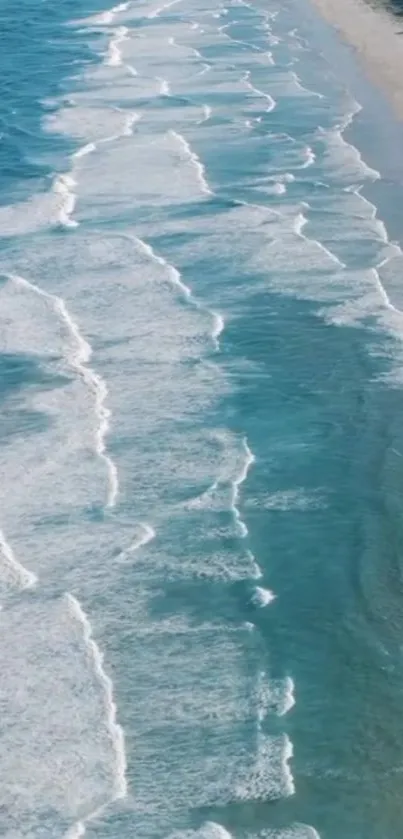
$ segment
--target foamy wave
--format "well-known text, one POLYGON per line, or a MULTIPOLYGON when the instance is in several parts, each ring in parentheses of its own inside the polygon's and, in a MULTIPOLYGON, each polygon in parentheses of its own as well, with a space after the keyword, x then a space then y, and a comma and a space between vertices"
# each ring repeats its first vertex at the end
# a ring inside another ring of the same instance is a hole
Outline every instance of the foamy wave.
POLYGON ((120 47, 122 43, 128 40, 128 29, 126 26, 118 27, 109 43, 105 59, 105 65, 112 67, 117 67, 122 65, 122 55, 120 47))
POLYGON ((58 214, 58 221, 62 226, 67 227, 74 228, 78 226, 78 222, 71 219, 71 216, 74 211, 77 197, 74 189, 77 185, 75 180, 71 174, 63 174, 56 178, 53 185, 53 190, 56 195, 60 196, 60 206, 58 214))
POLYGON ((196 830, 192 830, 176 831, 168 836, 167 839, 232 839, 231 835, 224 827, 217 823, 213 822, 207 822, 196 830))
POLYGON ((117 555, 116 560, 123 562, 128 560, 132 554, 155 538, 156 534, 154 529, 148 523, 141 523, 139 526, 139 532, 127 549, 123 550, 117 555))
POLYGON ((140 250, 144 252, 151 260, 163 267, 167 270, 170 280, 174 286, 178 288, 187 300, 198 309, 206 311, 212 319, 213 323, 211 336, 215 349, 219 350, 219 337, 224 327, 224 321, 221 315, 213 310, 211 310, 201 304, 193 295, 190 288, 184 283, 178 270, 167 262, 162 256, 158 255, 148 243, 134 236, 126 235, 126 237, 135 242, 140 250))
POLYGON ((159 93, 162 96, 169 96, 170 94, 170 87, 169 82, 165 79, 161 78, 157 78, 157 80, 160 84, 159 93))
POLYGON ((17 275, 8 274, 9 279, 16 284, 48 300, 59 318, 63 321, 74 342, 75 347, 69 358, 70 365, 80 376, 95 396, 95 411, 98 422, 98 427, 96 431, 96 453, 104 461, 108 476, 108 486, 106 506, 110 508, 115 506, 119 489, 117 469, 112 459, 106 452, 105 439, 109 430, 109 424, 110 412, 105 404, 108 391, 104 380, 88 366, 92 354, 92 350, 89 344, 81 335, 79 327, 68 311, 63 299, 44 290, 38 286, 17 275))
POLYGON ((73 159, 79 159, 88 155, 96 151, 96 144, 93 142, 89 142, 80 148, 72 155, 73 159))
POLYGON ((257 750, 254 764, 246 774, 246 776, 239 779, 235 786, 235 795, 238 800, 261 800, 274 799, 292 796, 295 792, 294 780, 289 764, 293 756, 293 747, 288 735, 284 734, 274 737, 264 735, 259 730, 257 740, 257 750))
POLYGON ((320 835, 312 826, 300 823, 295 823, 288 827, 278 829, 266 829, 260 833, 253 837, 253 839, 321 839, 320 835))
POLYGON ((124 125, 122 131, 122 136, 131 136, 133 133, 133 126, 142 118, 137 112, 133 112, 126 115, 124 122, 124 125))
POLYGON ((243 539, 248 533, 247 528, 241 517, 237 504, 238 504, 240 487, 246 478, 250 467, 254 462, 255 458, 247 443, 247 439, 243 438, 242 442, 245 458, 239 474, 233 481, 231 504, 236 525, 239 536, 243 539))
POLYGON ((262 723, 268 715, 273 713, 279 716, 283 716, 289 712, 295 705, 295 698, 294 694, 295 688, 293 679, 288 676, 284 679, 280 680, 269 679, 265 673, 261 672, 258 679, 256 693, 257 715, 258 724, 262 723))
POLYGON ((102 25, 108 26, 113 23, 116 16, 125 11, 129 8, 131 2, 123 2, 100 14, 96 16, 92 19, 94 23, 102 25))
POLYGON ((201 107, 203 107, 203 115, 202 119, 198 121, 198 125, 202 125, 204 122, 208 121, 211 116, 212 112, 212 110, 210 106, 206 104, 205 104, 201 107))
POLYGON ((266 93, 255 86, 254 86, 250 80, 250 71, 247 71, 244 78, 244 83, 251 91, 267 101, 266 113, 269 113, 275 109, 277 103, 275 99, 271 95, 266 93))
POLYGON ((196 153, 192 151, 190 145, 182 135, 172 129, 169 133, 177 142, 184 154, 186 159, 192 164, 196 172, 201 191, 207 195, 213 195, 212 191, 209 186, 205 177, 205 171, 204 167, 196 153))
POLYGON ((299 237, 307 241, 314 243, 316 247, 326 254, 327 257, 339 267, 343 269, 347 266, 331 251, 327 248, 318 240, 309 238, 304 235, 303 230, 307 223, 307 219, 303 213, 298 213, 294 221, 294 231, 299 237))
POLYGON ((259 586, 257 586, 254 591, 252 598, 252 602, 259 607, 263 608, 268 605, 276 599, 276 595, 270 590, 259 586))
POLYGON ((19 588, 24 589, 29 589, 36 585, 37 579, 36 575, 25 568, 16 558, 2 531, 0 529, 0 557, 2 554, 5 564, 5 579, 0 581, 7 584, 10 580, 11 585, 15 585, 19 588))
MULTIPOLYGON (((117 708, 114 700, 113 685, 112 681, 105 671, 103 664, 104 656, 93 638, 92 628, 87 616, 76 598, 68 592, 65 596, 72 615, 82 626, 84 642, 93 665, 95 675, 103 691, 107 718, 107 725, 115 756, 115 784, 109 801, 92 813, 88 815, 86 820, 90 820, 101 813, 104 808, 112 801, 124 798, 127 794, 126 765, 126 759, 124 735, 122 727, 117 722, 117 708)), ((76 831, 76 836, 82 836, 84 832, 84 822, 80 820, 72 829, 76 831)))
POLYGON ((170 2, 165 3, 155 9, 146 16, 150 19, 153 19, 158 17, 165 11, 183 1, 181 0, 170 0, 170 2))
POLYGON ((326 500, 323 493, 320 489, 310 493, 303 488, 280 490, 262 497, 247 499, 245 503, 246 507, 255 507, 267 510, 274 510, 286 512, 292 510, 300 511, 325 509, 326 505, 326 500))

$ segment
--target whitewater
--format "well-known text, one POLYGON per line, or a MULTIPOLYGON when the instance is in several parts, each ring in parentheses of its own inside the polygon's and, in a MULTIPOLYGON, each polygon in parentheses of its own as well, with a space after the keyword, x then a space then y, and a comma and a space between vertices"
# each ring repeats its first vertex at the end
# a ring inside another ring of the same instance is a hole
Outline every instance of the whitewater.
POLYGON ((37 93, 37 128, 18 126, 18 150, 25 141, 26 185, 10 178, 0 209, 1 396, 0 581, 2 748, 0 752, 0 833, 7 839, 130 839, 342 839, 392 839, 399 816, 399 740, 387 726, 398 718, 401 683, 399 667, 399 473, 395 463, 403 448, 398 422, 402 376, 402 305, 398 294, 403 254, 374 200, 383 175, 354 144, 351 132, 363 109, 309 39, 303 4, 188 0, 125 2, 103 10, 96 1, 76 0, 73 15, 50 21, 38 11, 38 38, 68 45, 58 82, 37 93), (380 757, 373 745, 378 739, 386 744, 380 757))

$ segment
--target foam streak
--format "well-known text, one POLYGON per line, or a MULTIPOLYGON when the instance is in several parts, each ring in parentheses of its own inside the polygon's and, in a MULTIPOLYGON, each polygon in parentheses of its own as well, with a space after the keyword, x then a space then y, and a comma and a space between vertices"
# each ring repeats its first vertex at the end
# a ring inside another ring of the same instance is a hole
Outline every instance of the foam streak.
POLYGON ((58 216, 59 223, 64 227, 76 228, 79 225, 76 221, 71 219, 71 216, 74 210, 77 198, 74 189, 77 185, 75 180, 71 174, 62 174, 55 179, 53 186, 54 193, 60 196, 60 204, 58 216))
MULTIPOLYGON (((126 765, 126 755, 123 728, 117 723, 117 710, 114 698, 113 685, 112 681, 105 671, 103 664, 104 656, 94 639, 90 622, 79 602, 72 594, 68 593, 65 596, 72 614, 82 627, 84 643, 93 666, 94 671, 104 695, 104 699, 107 718, 107 724, 115 755, 115 784, 110 801, 124 798, 127 794, 126 765)), ((83 835, 83 824, 79 822, 74 828, 82 830, 75 835, 83 835)), ((100 808, 95 813, 100 814, 100 808)))
POLYGON ((158 18, 162 12, 176 5, 183 0, 170 0, 170 2, 168 2, 159 7, 147 15, 148 19, 151 19, 158 18))
POLYGON ((19 276, 10 274, 9 278, 15 283, 48 300, 59 318, 64 323, 74 342, 74 349, 69 358, 70 365, 82 379, 94 395, 95 401, 95 411, 98 422, 95 437, 95 450, 100 459, 105 463, 108 477, 108 484, 107 497, 105 506, 111 508, 115 506, 119 487, 117 469, 112 459, 106 452, 105 439, 109 430, 109 424, 110 412, 105 404, 108 392, 104 380, 88 365, 92 355, 92 349, 88 342, 82 336, 78 325, 70 314, 63 299, 44 290, 38 286, 19 276))
POLYGON ((128 40, 128 28, 124 26, 116 28, 113 36, 110 41, 105 60, 105 65, 112 67, 122 66, 122 56, 120 46, 124 41, 128 40))
POLYGON ((33 587, 37 582, 37 578, 35 574, 29 571, 23 566, 19 562, 16 558, 2 531, 0 529, 0 554, 2 554, 8 566, 17 585, 23 589, 28 589, 33 587))
POLYGON ((156 263, 165 268, 168 272, 170 280, 175 287, 178 288, 185 298, 188 301, 196 308, 200 310, 207 311, 213 321, 211 336, 215 349, 219 351, 219 337, 224 328, 224 320, 220 314, 206 307, 197 300, 192 293, 191 289, 184 283, 178 270, 167 262, 164 258, 158 255, 148 243, 134 236, 126 236, 132 241, 152 260, 156 263))
POLYGON ((239 493, 239 489, 241 485, 246 479, 250 466, 255 462, 255 458, 248 445, 246 438, 243 438, 242 443, 245 455, 244 463, 240 472, 233 482, 231 503, 234 517, 239 535, 243 538, 248 534, 247 528, 241 517, 238 507, 239 493))
POLYGON ((209 186, 205 177, 205 171, 204 167, 196 153, 192 151, 191 147, 185 138, 174 130, 170 131, 171 136, 175 139, 189 161, 195 168, 200 186, 202 192, 207 195, 213 195, 212 191, 209 186))

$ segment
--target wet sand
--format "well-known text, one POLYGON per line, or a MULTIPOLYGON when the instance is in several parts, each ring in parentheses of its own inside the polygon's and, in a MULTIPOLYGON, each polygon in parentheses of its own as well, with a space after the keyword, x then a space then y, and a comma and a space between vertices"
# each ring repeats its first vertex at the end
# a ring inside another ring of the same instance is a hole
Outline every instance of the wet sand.
POLYGON ((403 21, 396 18, 381 7, 374 8, 362 0, 311 0, 312 4, 317 8, 324 18, 336 28, 344 40, 356 50, 371 80, 383 89, 391 102, 398 117, 403 121, 403 21))

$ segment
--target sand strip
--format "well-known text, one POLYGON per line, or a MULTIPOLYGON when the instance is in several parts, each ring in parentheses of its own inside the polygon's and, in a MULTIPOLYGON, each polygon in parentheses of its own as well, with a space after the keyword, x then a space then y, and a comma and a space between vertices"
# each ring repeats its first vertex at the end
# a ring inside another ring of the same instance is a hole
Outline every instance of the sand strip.
POLYGON ((403 120, 403 21, 396 19, 384 9, 371 7, 363 0, 311 0, 323 17, 336 28, 344 40, 356 49, 371 80, 383 89, 390 100, 399 118, 403 120))

